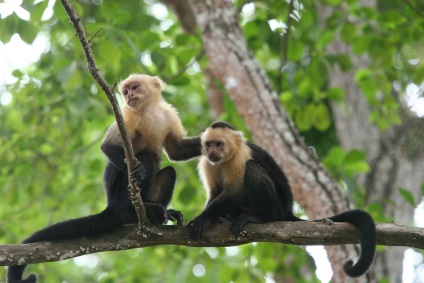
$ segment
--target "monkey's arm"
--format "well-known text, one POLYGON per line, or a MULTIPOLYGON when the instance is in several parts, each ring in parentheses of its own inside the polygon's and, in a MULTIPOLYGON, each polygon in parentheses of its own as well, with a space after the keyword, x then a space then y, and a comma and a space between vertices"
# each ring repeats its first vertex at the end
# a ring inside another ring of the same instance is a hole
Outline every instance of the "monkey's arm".
MULTIPOLYGON (((125 162, 125 151, 123 147, 121 137, 120 137, 118 128, 116 122, 111 125, 107 131, 104 139, 101 145, 101 149, 103 153, 107 156, 109 162, 118 170, 125 173, 127 172, 127 165, 125 162)), ((137 157, 133 167, 133 170, 130 177, 132 181, 133 180, 139 182, 144 178, 148 169, 145 165, 141 163, 139 158, 137 157)))
POLYGON ((101 149, 103 153, 107 156, 108 160, 120 171, 127 172, 127 167, 125 161, 124 163, 125 157, 125 153, 119 133, 118 128, 116 123, 114 122, 108 129, 101 145, 101 149))
POLYGON ((245 198, 243 194, 232 192, 228 190, 223 190, 223 192, 214 199, 209 201, 207 206, 203 212, 192 220, 187 224, 190 230, 190 236, 192 240, 197 241, 201 239, 203 235, 205 225, 207 221, 217 219, 221 216, 223 216, 230 212, 239 210, 243 203, 245 198))
POLYGON ((176 137, 170 133, 165 140, 164 146, 167 155, 170 160, 175 161, 182 161, 191 159, 201 155, 201 141, 200 137, 180 138, 176 137))

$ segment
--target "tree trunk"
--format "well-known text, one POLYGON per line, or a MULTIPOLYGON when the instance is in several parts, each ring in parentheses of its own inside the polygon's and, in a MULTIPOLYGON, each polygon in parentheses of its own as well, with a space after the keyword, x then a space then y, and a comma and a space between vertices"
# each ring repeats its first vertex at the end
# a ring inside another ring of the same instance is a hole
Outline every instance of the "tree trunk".
MULTIPOLYGON (((209 70, 213 76, 221 81, 245 121, 257 143, 271 153, 288 176, 295 198, 300 204, 311 219, 332 215, 350 208, 350 202, 345 192, 334 182, 316 159, 312 156, 294 127, 293 123, 281 105, 277 95, 265 73, 248 48, 246 41, 238 22, 238 16, 232 1, 214 0, 203 1, 188 1, 192 6, 197 25, 200 29, 205 50, 209 63, 209 70)), ((352 249, 348 249, 344 246, 328 247, 329 256, 334 272, 333 282, 346 282, 346 276, 342 268, 342 263, 351 256, 355 258, 359 255, 352 249)))
MULTIPOLYGON (((371 110, 365 98, 354 79, 356 71, 361 68, 365 68, 371 65, 371 59, 367 56, 355 56, 347 44, 343 43, 338 35, 328 47, 329 54, 348 54, 351 58, 354 68, 350 71, 345 73, 336 66, 329 73, 330 87, 339 87, 344 89, 346 95, 344 105, 332 103, 333 115, 340 143, 346 150, 359 149, 365 152, 371 168, 370 172, 358 177, 358 183, 366 189, 366 204, 377 203, 383 208, 385 216, 392 218, 395 222, 405 225, 412 225, 414 208, 399 195, 398 188, 408 189, 413 195, 415 200, 421 200, 421 186, 424 180, 420 172, 424 172, 424 157, 422 153, 411 158, 408 154, 408 149, 406 144, 408 136, 423 136, 419 131, 423 126, 423 119, 413 116, 406 107, 403 107, 403 102, 397 97, 401 105, 400 109, 403 120, 401 126, 393 126, 384 132, 379 130, 377 126, 369 122, 369 117, 371 110), (389 200, 396 202, 394 206, 389 200)), ((387 278, 389 282, 401 282, 402 274, 402 261, 405 248, 396 247, 377 254, 373 267, 366 277, 373 283, 382 278, 387 278)), ((319 7, 323 22, 332 12, 332 8, 326 7, 319 7)), ((360 5, 376 8, 376 2, 371 0, 360 1, 360 5)))

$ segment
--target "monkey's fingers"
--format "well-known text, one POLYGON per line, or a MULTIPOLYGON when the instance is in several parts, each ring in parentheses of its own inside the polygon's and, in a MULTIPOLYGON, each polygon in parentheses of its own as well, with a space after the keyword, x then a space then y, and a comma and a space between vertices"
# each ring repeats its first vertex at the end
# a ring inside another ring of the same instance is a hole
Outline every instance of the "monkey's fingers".
POLYGON ((247 225, 248 221, 247 217, 241 214, 235 218, 231 224, 230 229, 231 232, 236 236, 240 235, 240 234, 243 230, 243 228, 247 225))
POLYGON ((145 178, 146 174, 146 170, 142 163, 138 160, 136 158, 134 165, 132 169, 133 169, 130 175, 130 181, 133 182, 140 184, 143 179, 145 178))
POLYGON ((194 241, 198 241, 202 239, 204 229, 205 221, 201 219, 197 218, 195 218, 187 224, 187 226, 190 230, 190 238, 194 241))

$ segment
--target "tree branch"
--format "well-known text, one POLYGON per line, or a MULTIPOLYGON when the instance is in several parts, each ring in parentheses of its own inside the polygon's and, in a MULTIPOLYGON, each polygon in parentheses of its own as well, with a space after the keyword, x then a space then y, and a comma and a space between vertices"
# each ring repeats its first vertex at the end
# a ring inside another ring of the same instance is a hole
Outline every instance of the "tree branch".
MULTIPOLYGON (((334 223, 330 225, 322 223, 300 222, 273 222, 266 224, 249 224, 242 236, 235 238, 230 232, 228 223, 209 226, 204 236, 205 240, 200 242, 189 241, 187 228, 179 226, 161 226, 155 227, 160 233, 156 235, 144 236, 139 235, 134 227, 123 227, 111 233, 94 238, 86 238, 57 242, 39 242, 30 244, 0 245, 0 266, 6 266, 58 261, 83 255, 106 251, 113 251, 161 245, 180 245, 192 247, 211 247, 234 246, 254 242, 269 242, 299 245, 330 245, 353 244, 359 243, 358 231, 348 223, 334 223)), ((397 246, 405 246, 424 249, 424 228, 409 227, 395 224, 376 223, 377 233, 377 241, 378 245, 397 246)))
MULTIPOLYGON (((114 91, 116 84, 112 87, 108 84, 104 78, 100 73, 96 65, 90 42, 80 24, 81 18, 68 0, 60 0, 69 18, 71 23, 75 30, 78 38, 81 43, 87 63, 88 70, 94 79, 101 88, 108 98, 112 108, 119 130, 122 140, 125 153, 129 179, 133 167, 136 160, 134 154, 132 144, 126 129, 124 123, 120 108, 116 99, 114 91)), ((148 226, 149 224, 144 205, 140 193, 140 188, 135 184, 130 182, 129 189, 129 194, 137 214, 140 231, 151 231, 148 226)))

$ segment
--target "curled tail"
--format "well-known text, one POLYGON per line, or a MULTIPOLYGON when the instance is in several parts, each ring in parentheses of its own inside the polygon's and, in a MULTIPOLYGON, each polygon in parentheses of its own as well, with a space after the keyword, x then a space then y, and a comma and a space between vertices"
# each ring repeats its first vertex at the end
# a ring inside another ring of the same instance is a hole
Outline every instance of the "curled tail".
MULTIPOLYGON (((105 210, 97 214, 80 218, 68 220, 66 221, 54 224, 36 232, 32 235, 23 241, 24 244, 45 241, 55 241, 78 238, 85 236, 93 236, 110 231, 122 225, 123 221, 121 216, 110 209, 106 208, 105 210)), ((36 277, 33 273, 25 279, 22 279, 23 273, 26 265, 22 265, 18 266, 9 266, 7 273, 7 283, 34 283, 38 281, 36 277)))
POLYGON ((353 265, 353 261, 349 259, 344 265, 344 270, 347 275, 351 277, 358 277, 364 274, 368 270, 371 265, 373 261, 376 249, 376 231, 375 224, 371 216, 367 212, 357 209, 344 212, 328 218, 330 220, 334 222, 346 222, 351 224, 359 231, 361 249, 360 256, 357 262, 353 265))

